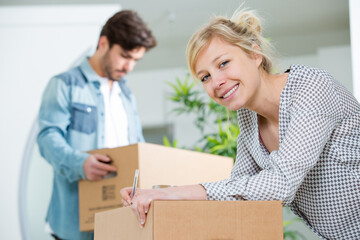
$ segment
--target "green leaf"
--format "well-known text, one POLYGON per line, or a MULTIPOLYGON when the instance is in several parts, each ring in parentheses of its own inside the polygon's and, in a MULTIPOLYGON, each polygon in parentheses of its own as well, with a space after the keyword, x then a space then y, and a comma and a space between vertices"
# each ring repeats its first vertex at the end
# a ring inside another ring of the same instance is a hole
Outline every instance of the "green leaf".
POLYGON ((168 136, 163 136, 163 141, 164 145, 170 147, 171 145, 168 138, 166 137, 168 136))
POLYGON ((172 147, 176 148, 177 147, 177 143, 178 143, 177 139, 174 140, 172 144, 171 143, 167 136, 163 136, 163 142, 164 146, 172 147))
POLYGON ((220 142, 216 139, 212 137, 208 136, 206 139, 210 142, 214 144, 219 144, 220 142))
POLYGON ((173 142, 172 146, 175 148, 177 147, 178 141, 176 138, 173 142))
POLYGON ((292 220, 283 221, 283 227, 286 227, 292 224, 297 221, 296 219, 292 219, 292 220))

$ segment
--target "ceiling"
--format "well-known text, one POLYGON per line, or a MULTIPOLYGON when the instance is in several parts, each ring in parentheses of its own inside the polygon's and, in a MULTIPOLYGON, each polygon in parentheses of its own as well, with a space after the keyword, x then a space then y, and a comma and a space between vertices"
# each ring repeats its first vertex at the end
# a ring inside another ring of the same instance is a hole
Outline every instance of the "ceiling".
POLYGON ((122 9, 135 9, 152 30, 158 41, 158 46, 149 52, 143 60, 137 65, 137 70, 143 70, 165 68, 186 67, 185 58, 185 48, 188 40, 194 31, 209 20, 212 15, 223 15, 230 16, 236 8, 242 4, 246 8, 255 9, 263 19, 263 32, 266 37, 270 38, 281 56, 290 56, 314 54, 318 48, 336 45, 350 45, 349 16, 349 9, 348 0, 250 0, 246 1, 240 0, 168 0, 81 0, 42 0, 0 0, 0 6, 23 5, 83 4, 101 4, 108 3, 121 5, 122 9))

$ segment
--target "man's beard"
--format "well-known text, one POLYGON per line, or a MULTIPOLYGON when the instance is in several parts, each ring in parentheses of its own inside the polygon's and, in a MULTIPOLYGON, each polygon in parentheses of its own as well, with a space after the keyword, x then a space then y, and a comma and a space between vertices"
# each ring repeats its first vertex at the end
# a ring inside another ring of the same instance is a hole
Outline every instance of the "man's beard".
MULTIPOLYGON (((122 77, 123 76, 113 76, 116 74, 112 74, 115 72, 112 70, 112 66, 111 65, 107 65, 104 70, 105 70, 106 77, 110 80, 115 81, 120 81, 122 77)), ((125 73, 127 72, 123 71, 121 72, 125 72, 125 73)))
POLYGON ((103 72, 104 72, 106 77, 110 80, 115 81, 120 81, 122 77, 123 76, 115 76, 114 72, 115 73, 118 72, 127 73, 127 71, 122 69, 120 70, 114 70, 109 56, 109 55, 108 51, 104 56, 102 60, 102 66, 103 72))

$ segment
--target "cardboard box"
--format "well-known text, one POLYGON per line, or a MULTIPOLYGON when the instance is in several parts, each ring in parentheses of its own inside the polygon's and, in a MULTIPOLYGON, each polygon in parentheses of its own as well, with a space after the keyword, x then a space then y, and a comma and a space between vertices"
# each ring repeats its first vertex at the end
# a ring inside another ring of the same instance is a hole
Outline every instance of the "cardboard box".
POLYGON ((99 213, 95 214, 95 240, 189 240, 264 240, 283 240, 282 207, 281 201, 154 201, 151 205, 144 228, 140 229, 138 219, 129 207, 125 207, 99 213))
POLYGON ((192 151, 167 147, 148 143, 140 143, 123 147, 108 149, 102 149, 91 151, 91 153, 99 153, 109 155, 118 170, 116 177, 97 181, 79 181, 79 209, 80 231, 92 231, 94 228, 94 213, 120 207, 121 205, 120 189, 128 186, 132 186, 135 170, 139 168, 139 177, 138 186, 141 188, 151 188, 156 185, 175 185, 173 186, 185 185, 216 181, 227 178, 229 178, 231 170, 233 166, 233 159, 226 157, 219 156, 192 151))

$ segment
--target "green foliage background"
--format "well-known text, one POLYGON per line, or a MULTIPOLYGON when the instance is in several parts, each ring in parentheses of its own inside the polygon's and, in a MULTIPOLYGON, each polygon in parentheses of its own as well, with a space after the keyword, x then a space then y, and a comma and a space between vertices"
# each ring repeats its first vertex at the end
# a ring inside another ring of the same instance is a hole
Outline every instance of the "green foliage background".
MULTIPOLYGON (((189 75, 186 76, 183 82, 178 78, 175 83, 168 83, 171 87, 173 91, 169 94, 169 99, 174 102, 178 103, 178 107, 173 110, 177 115, 194 113, 197 115, 194 123, 201 133, 202 137, 192 149, 202 152, 205 152, 217 155, 232 157, 235 161, 236 154, 237 138, 239 132, 239 128, 237 122, 235 111, 227 111, 227 109, 210 99, 207 101, 203 99, 201 92, 194 88, 195 82, 189 83, 189 75), (204 131, 207 124, 214 124, 214 122, 209 123, 209 121, 215 121, 218 127, 218 131, 213 133, 207 134, 204 131)), ((165 145, 174 146, 165 137, 164 141, 165 145)), ((175 147, 177 145, 175 141, 175 147)))

